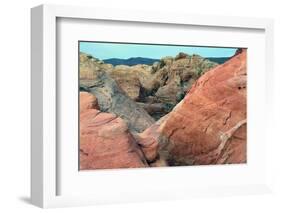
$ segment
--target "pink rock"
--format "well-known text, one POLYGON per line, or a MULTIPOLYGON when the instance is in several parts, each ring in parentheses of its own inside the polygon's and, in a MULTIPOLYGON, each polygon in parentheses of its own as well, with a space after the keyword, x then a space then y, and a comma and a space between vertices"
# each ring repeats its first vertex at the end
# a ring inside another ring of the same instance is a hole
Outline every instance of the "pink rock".
POLYGON ((136 168, 149 166, 148 165, 142 151, 137 144, 134 138, 129 131, 125 122, 114 114, 101 112, 93 107, 92 102, 94 98, 90 98, 91 94, 80 93, 80 169, 83 170, 98 169, 121 168, 136 168))
POLYGON ((80 112, 82 112, 88 109, 99 109, 98 101, 96 97, 93 95, 87 92, 80 92, 80 112))
POLYGON ((214 164, 235 163, 246 163, 246 116, 246 82, 247 78, 246 65, 246 49, 243 49, 228 61, 223 64, 216 67, 206 73, 198 79, 184 99, 169 115, 168 119, 161 127, 162 134, 167 140, 165 150, 168 154, 167 158, 169 162, 174 165, 214 164))
POLYGON ((143 132, 135 135, 134 136, 136 139, 145 156, 146 160, 150 163, 150 166, 165 166, 167 165, 165 161, 165 159, 161 158, 159 151, 161 146, 160 141, 160 136, 161 138, 159 127, 164 123, 168 116, 169 115, 166 115, 159 120, 148 128, 143 132))

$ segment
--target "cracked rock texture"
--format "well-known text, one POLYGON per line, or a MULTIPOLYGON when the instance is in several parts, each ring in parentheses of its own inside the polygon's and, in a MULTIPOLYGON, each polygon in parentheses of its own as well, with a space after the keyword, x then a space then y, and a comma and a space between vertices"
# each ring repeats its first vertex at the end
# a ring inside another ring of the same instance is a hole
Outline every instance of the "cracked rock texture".
POLYGON ((113 66, 84 53, 80 53, 80 170, 120 168, 132 168, 173 166, 246 163, 246 133, 247 129, 246 94, 247 81, 246 62, 246 49, 239 49, 231 59, 220 65, 200 56, 180 53, 175 57, 165 57, 151 65, 138 64, 133 66, 121 65, 113 66))
POLYGON ((132 134, 129 131, 126 123, 119 117, 111 113, 105 113, 96 109, 98 105, 94 104, 96 99, 92 94, 84 92, 80 92, 80 170, 99 169, 122 168, 136 168, 147 167, 148 165, 142 150, 141 150, 132 134))
POLYGON ((142 133, 136 134, 133 136, 135 137, 145 156, 150 165, 151 166, 167 166, 167 165, 164 158, 163 160, 159 154, 159 152, 161 145, 161 137, 160 133, 159 128, 165 121, 167 119, 168 115, 166 115, 160 119, 144 131, 142 133), (160 164, 159 162, 161 162, 161 165, 160 164))
POLYGON ((114 113, 125 121, 128 125, 129 129, 133 132, 142 132, 156 121, 147 113, 147 111, 141 107, 137 105, 137 103, 128 97, 122 90, 119 86, 106 72, 101 72, 96 75, 96 79, 91 81, 87 86, 80 85, 80 91, 82 87, 83 89, 93 94, 98 100, 99 106, 101 111, 105 112, 114 113))
POLYGON ((98 101, 96 97, 87 92, 80 92, 80 112, 83 112, 89 109, 96 109, 98 110, 99 108, 98 101))
MULTIPOLYGON (((132 100, 137 102, 143 106, 150 116, 157 120, 159 119, 171 111, 174 106, 180 101, 189 90, 194 82, 202 75, 209 70, 218 65, 218 64, 198 55, 188 55, 184 53, 180 53, 174 57, 168 56, 163 58, 151 65, 140 64, 132 66, 122 65, 113 66, 102 61, 90 55, 80 52, 80 84, 86 87, 93 87, 93 82, 100 80, 100 76, 104 73, 111 79, 115 81, 119 88, 118 90, 132 100)), ((141 129, 133 129, 139 132, 144 130, 143 126, 147 129, 147 125, 142 125, 141 129)), ((103 106, 104 100, 101 101, 101 110, 104 111, 103 106)), ((132 123, 133 122, 129 122, 129 128, 132 129, 132 123)), ((106 98, 108 97, 108 92, 104 90, 106 98)), ((99 100, 101 97, 95 94, 99 100)), ((124 119, 128 122, 128 117, 124 119)), ((103 86, 101 83, 99 87, 103 86)), ((144 116, 148 119, 147 115, 144 116)))
POLYGON ((163 145, 160 151, 170 165, 187 165, 210 164, 239 163, 246 163, 246 130, 247 126, 246 117, 246 82, 247 78, 246 67, 246 49, 239 50, 231 59, 207 72, 196 81, 184 98, 169 114, 168 119, 161 125, 162 141, 163 145))

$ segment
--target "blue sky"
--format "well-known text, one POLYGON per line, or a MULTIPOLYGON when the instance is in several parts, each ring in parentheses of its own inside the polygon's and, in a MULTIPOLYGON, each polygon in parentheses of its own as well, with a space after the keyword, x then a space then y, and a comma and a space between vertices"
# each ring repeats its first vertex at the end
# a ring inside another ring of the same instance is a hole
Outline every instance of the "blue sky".
POLYGON ((183 52, 189 54, 197 54, 203 57, 229 57, 234 55, 236 48, 225 48, 207 47, 185 46, 157 45, 137 44, 115 43, 84 42, 80 42, 80 51, 91 55, 97 58, 102 60, 112 58, 118 58, 125 59, 133 57, 143 57, 148 58, 159 59, 166 56, 176 56, 179 52, 183 52))

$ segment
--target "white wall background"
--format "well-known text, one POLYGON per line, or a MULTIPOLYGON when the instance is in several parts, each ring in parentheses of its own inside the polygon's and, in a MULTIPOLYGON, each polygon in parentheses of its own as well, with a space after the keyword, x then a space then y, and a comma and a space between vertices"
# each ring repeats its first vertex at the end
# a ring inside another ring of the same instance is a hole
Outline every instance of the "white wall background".
MULTIPOLYGON (((275 98, 275 141, 272 141, 272 168, 274 172, 274 193, 268 195, 234 197, 193 199, 181 201, 129 204, 73 208, 66 211, 73 212, 121 212, 125 213, 130 212, 205 212, 281 212, 281 188, 281 138, 279 138, 281 113, 281 49, 281 17, 279 1, 267 0, 256 1, 236 0, 232 1, 218 0, 190 0, 157 1, 147 0, 136 1, 122 0, 81 0, 77 2, 72 0, 41 1, 37 0, 7 0, 1 2, 0 12, 1 36, 0 57, 1 64, 0 87, 1 100, 0 109, 0 141, 1 145, 0 152, 0 212, 36 212, 41 210, 29 204, 29 197, 30 159, 29 155, 30 143, 30 74, 30 8, 43 3, 70 4, 74 5, 93 6, 129 9, 143 9, 141 10, 184 12, 194 14, 209 14, 239 16, 264 17, 275 18, 275 88, 272 92, 275 98)), ((66 209, 46 210, 58 213, 66 209)))

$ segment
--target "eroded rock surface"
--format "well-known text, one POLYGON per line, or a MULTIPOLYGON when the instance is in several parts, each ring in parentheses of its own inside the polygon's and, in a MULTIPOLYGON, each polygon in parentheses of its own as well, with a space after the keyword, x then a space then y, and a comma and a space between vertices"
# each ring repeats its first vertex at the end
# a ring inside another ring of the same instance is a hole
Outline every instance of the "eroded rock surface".
POLYGON ((239 51, 228 61, 221 65, 208 60, 197 55, 189 55, 181 52, 175 57, 167 56, 152 65, 144 65, 140 64, 132 66, 122 65, 113 66, 86 54, 80 53, 80 169, 130 168, 190 165, 237 163, 246 163, 246 132, 247 128, 246 95, 246 82, 247 78, 246 65, 246 49, 239 51))
POLYGON ((183 53, 179 53, 175 58, 171 57, 166 57, 161 59, 160 62, 154 64, 154 73, 150 81, 150 85, 146 90, 156 91, 155 94, 159 102, 172 104, 173 106, 177 104, 184 96, 189 90, 194 82, 203 74, 209 70, 217 65, 217 64, 201 57, 197 55, 188 55, 183 53))
POLYGON ((169 115, 169 114, 160 119, 144 131, 142 133, 136 134, 133 136, 136 138, 137 142, 142 150, 150 166, 153 167, 167 166, 166 158, 165 158, 163 154, 159 151, 164 149, 162 149, 162 146, 166 144, 162 144, 161 130, 160 129, 161 125, 165 125, 164 124, 167 119, 169 115))
POLYGON ((114 67, 110 64, 107 64, 100 60, 90 55, 80 52, 79 57, 79 67, 80 83, 87 86, 89 84, 91 84, 91 81, 96 79, 97 75, 102 71, 105 71, 110 72, 113 68, 114 67))
POLYGON ((240 51, 228 61, 223 64, 218 66, 204 74, 192 87, 181 103, 180 103, 169 113, 169 117, 161 127, 162 136, 165 138, 165 145, 162 149, 162 153, 166 153, 165 157, 170 165, 185 165, 208 164, 239 163, 246 163, 246 113, 246 82, 247 78, 246 67, 246 49, 240 51))
POLYGON ((141 102, 145 104, 162 104, 162 107, 154 107, 155 105, 151 105, 145 108, 152 117, 157 120, 169 112, 184 96, 189 90, 198 77, 217 65, 218 64, 196 55, 188 55, 184 53, 180 53, 174 57, 169 56, 162 58, 159 62, 155 62, 152 66, 141 64, 132 66, 122 65, 113 66, 84 53, 80 53, 80 84, 87 86, 91 86, 93 81, 97 80, 100 73, 105 73, 115 81, 124 94, 134 101, 141 102))
POLYGON ((89 83, 87 87, 80 86, 85 90, 93 94, 98 100, 99 106, 101 111, 106 112, 113 113, 121 118, 128 124, 129 128, 132 132, 141 132, 153 124, 155 121, 142 107, 138 106, 136 102, 129 98, 112 78, 108 74, 104 72, 100 72, 97 76, 95 80, 92 80, 90 85, 89 83))
POLYGON ((80 92, 80 99, 79 97, 80 105, 80 111, 81 113, 85 111, 85 110, 92 109, 96 109, 98 110, 99 108, 98 101, 96 97, 87 92, 82 92, 84 91, 80 92))
POLYGON ((132 134, 130 133, 126 123, 119 117, 111 113, 105 113, 95 109, 95 105, 93 105, 94 96, 88 93, 82 92, 80 94, 80 170, 98 169, 121 168, 139 168, 148 166, 147 162, 143 153, 132 134))

